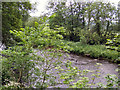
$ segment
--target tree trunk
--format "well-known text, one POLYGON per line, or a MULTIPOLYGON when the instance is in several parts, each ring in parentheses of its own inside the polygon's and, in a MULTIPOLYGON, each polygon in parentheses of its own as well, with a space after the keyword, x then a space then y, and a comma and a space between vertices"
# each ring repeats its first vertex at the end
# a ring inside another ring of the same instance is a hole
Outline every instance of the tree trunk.
POLYGON ((90 21, 91 17, 90 14, 90 10, 88 13, 88 31, 90 28, 90 21))
POLYGON ((99 15, 99 10, 98 8, 97 16, 96 20, 97 18, 96 23, 96 30, 99 36, 101 36, 101 31, 100 33, 101 26, 99 20, 100 20, 99 15))
POLYGON ((109 28, 109 21, 107 21, 107 25, 106 30, 107 32, 109 28))
POLYGON ((96 27, 97 32, 99 36, 101 36, 100 29, 100 23, 97 22, 96 27))
POLYGON ((70 28, 71 26, 70 31, 71 29, 70 40, 74 41, 72 40, 74 40, 74 36, 73 25, 73 12, 72 3, 70 1, 71 11, 71 24, 70 28))

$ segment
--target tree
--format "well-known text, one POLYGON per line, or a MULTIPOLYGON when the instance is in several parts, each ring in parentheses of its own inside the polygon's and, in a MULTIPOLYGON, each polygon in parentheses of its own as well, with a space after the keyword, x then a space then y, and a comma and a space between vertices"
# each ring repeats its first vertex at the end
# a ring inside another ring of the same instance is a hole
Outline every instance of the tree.
POLYGON ((74 28, 81 27, 81 28, 85 28, 85 14, 84 16, 85 9, 84 11, 85 6, 81 3, 77 2, 73 1, 75 2, 69 2, 68 6, 67 4, 66 6, 66 2, 50 2, 48 8, 49 9, 54 13, 56 13, 56 16, 55 17, 50 19, 49 22, 51 28, 54 28, 55 26, 56 25, 65 27, 67 30, 67 34, 68 32, 67 36, 64 36, 68 38, 67 39, 74 41, 79 41, 79 39, 78 35, 75 34, 77 33, 74 29, 74 28))
POLYGON ((77 2, 75 1, 71 2, 71 1, 66 4, 65 2, 51 2, 49 8, 53 11, 51 12, 56 13, 56 17, 53 18, 49 20, 50 25, 53 29, 55 26, 55 25, 62 26, 66 28, 67 30, 68 35, 66 37, 69 39, 67 40, 78 41, 80 40, 80 36, 79 34, 80 29, 84 29, 84 30, 93 28, 93 30, 91 30, 92 33, 96 31, 100 38, 107 39, 107 35, 109 31, 110 34, 111 27, 113 23, 114 20, 115 22, 115 17, 117 13, 116 7, 110 3, 98 2, 77 2), (78 28, 79 28, 79 30, 75 29, 78 28))
POLYGON ((19 30, 20 28, 21 27, 22 27, 24 21, 26 21, 30 9, 31 11, 32 7, 30 2, 29 2, 2 2, 2 35, 3 39, 2 43, 6 45, 7 46, 11 44, 12 42, 11 40, 15 38, 10 34, 9 30, 19 30))
POLYGON ((67 4, 65 2, 49 2, 48 10, 49 8, 50 12, 53 11, 51 12, 56 14, 55 17, 54 17, 49 20, 50 28, 54 29, 54 28, 57 24, 60 28, 60 26, 64 26, 65 19, 64 18, 64 17, 65 4, 67 4))
POLYGON ((39 22, 37 23, 41 24, 43 23, 40 21, 40 18, 43 18, 41 17, 29 17, 27 21, 25 22, 25 26, 34 27, 35 27, 35 22, 39 22))
POLYGON ((91 13, 93 9, 91 8, 92 6, 92 2, 87 2, 86 4, 85 13, 88 23, 87 24, 87 28, 89 31, 91 23, 91 17, 92 19, 91 13))
POLYGON ((120 29, 120 0, 118 3, 118 32, 120 29))
POLYGON ((89 12, 90 11, 89 7, 90 9, 91 7, 91 13, 91 17, 90 17, 89 15, 89 13, 88 11, 88 15, 89 19, 90 22, 90 18, 91 18, 92 17, 94 21, 95 25, 95 29, 99 36, 101 36, 101 29, 105 29, 106 27, 106 32, 108 32, 109 28, 109 27, 112 23, 112 22, 114 19, 114 15, 116 14, 116 10, 115 6, 114 6, 110 3, 96 2, 92 3, 91 6, 89 4, 87 8, 86 8, 89 12))

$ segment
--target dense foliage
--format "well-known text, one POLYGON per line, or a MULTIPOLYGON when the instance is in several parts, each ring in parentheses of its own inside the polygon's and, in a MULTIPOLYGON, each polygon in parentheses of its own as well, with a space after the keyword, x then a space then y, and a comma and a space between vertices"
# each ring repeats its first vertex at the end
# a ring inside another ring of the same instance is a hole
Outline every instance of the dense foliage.
MULTIPOLYGON (((61 79, 65 80, 62 82, 69 85, 70 82, 74 81, 76 76, 81 77, 80 80, 73 84, 71 85, 70 83, 70 87, 76 87, 79 88, 79 87, 83 88, 87 87, 91 87, 91 85, 94 85, 92 81, 91 83, 92 84, 88 84, 89 81, 91 81, 88 77, 81 78, 89 72, 85 70, 81 71, 75 67, 74 69, 71 65, 71 62, 66 62, 66 65, 62 65, 62 63, 60 59, 61 54, 62 55, 59 51, 61 49, 71 51, 71 50, 75 51, 75 47, 77 47, 72 45, 75 43, 71 42, 67 43, 63 40, 60 40, 64 38, 63 37, 60 33, 64 33, 64 31, 65 31, 63 27, 58 28, 55 30, 50 29, 46 23, 41 24, 41 25, 36 22, 35 23, 35 28, 31 27, 21 28, 19 31, 15 30, 12 31, 11 29, 10 33, 11 33, 18 37, 21 41, 16 44, 16 46, 10 47, 6 50, 3 50, 2 53, 6 57, 3 57, 2 62, 3 66, 2 64, 2 79, 3 83, 2 84, 6 86, 3 88, 9 87, 13 88, 18 87, 18 88, 23 87, 37 87, 41 88, 55 85, 57 84, 56 80, 55 82, 56 76, 53 75, 53 71, 49 74, 48 72, 52 69, 56 69, 58 73, 59 76, 60 74, 60 79, 61 79), (43 50, 40 56, 37 55, 38 50, 43 50), (67 70, 62 69, 63 66, 67 66, 65 67, 69 69, 69 72, 65 71, 67 70), (37 80, 40 79, 40 83, 39 81, 35 84, 31 84, 35 81, 37 80), (38 45, 38 49, 36 50, 34 49, 35 45, 38 45), (61 73, 61 70, 65 72, 67 73, 61 73), (54 57, 55 59, 57 57, 58 59, 54 61, 54 57), (38 63, 40 63, 39 66, 40 67, 37 67, 38 63), (27 82, 29 86, 25 86, 27 82), (37 76, 32 76, 33 74, 33 73, 37 76), (15 84, 10 84, 13 82, 15 84), (54 47, 53 49, 50 47, 54 47), (44 57, 42 56, 43 54, 44 56, 44 57)), ((113 81, 115 77, 108 78, 111 76, 109 75, 107 80, 109 80, 113 79, 110 85, 104 87, 115 87, 114 86, 113 82, 117 86, 118 81, 113 81)), ((82 48, 80 51, 82 50, 86 52, 89 53, 87 48, 86 50, 82 48)), ((98 77, 97 73, 95 76, 93 73, 94 79, 98 77)), ((106 51, 107 52, 103 53, 109 56, 106 49, 106 51)), ((92 56, 98 57, 100 56, 94 56, 98 54, 94 53, 94 55, 92 56)), ((103 87, 102 85, 98 87, 103 87)), ((114 58, 115 57, 116 59, 116 56, 112 57, 114 58)), ((102 50, 102 46, 101 49, 99 50, 102 50)), ((97 53, 100 54, 100 52, 97 53)))
MULTIPOLYGON (((47 26, 44 22, 42 25, 39 25, 36 21, 35 23, 35 28, 31 27, 22 28, 21 27, 19 31, 15 30, 12 31, 11 29, 10 33, 11 33, 20 39, 21 42, 18 42, 15 46, 11 47, 10 46, 7 50, 3 50, 2 53, 6 57, 3 57, 2 62, 2 79, 3 83, 1 84, 5 85, 7 82, 8 81, 13 81, 19 83, 21 84, 19 85, 24 85, 24 82, 29 82, 27 81, 31 78, 28 77, 32 74, 28 72, 32 69, 30 68, 36 68, 34 67, 35 61, 36 60, 41 60, 41 58, 40 57, 35 55, 34 52, 34 47, 37 45, 39 45, 39 48, 45 48, 49 46, 53 46, 57 43, 53 42, 59 40, 63 38, 59 33, 64 33, 64 28, 62 27, 57 29, 57 31, 50 29, 49 30, 48 24, 47 26), (32 61, 33 59, 34 61, 32 61)), ((58 44, 57 46, 59 46, 58 44)))
POLYGON ((67 42, 67 44, 73 49, 66 48, 71 52, 79 55, 80 54, 91 57, 92 58, 104 59, 108 59, 108 60, 113 62, 117 62, 118 58, 119 56, 120 58, 120 53, 119 55, 118 51, 111 50, 107 49, 105 45, 93 45, 83 44, 79 42, 74 43, 76 42, 67 42))
POLYGON ((117 31, 118 29, 115 30, 113 21, 116 21, 117 16, 118 18, 118 13, 116 7, 110 3, 98 2, 79 2, 75 1, 71 2, 59 2, 55 1, 57 2, 49 2, 48 10, 49 9, 51 13, 51 11, 57 15, 53 18, 49 20, 50 26, 50 28, 54 28, 56 26, 54 25, 62 26, 66 28, 66 32, 67 34, 63 37, 68 40, 77 41, 82 40, 81 38, 87 37, 85 39, 89 38, 89 36, 84 36, 84 37, 79 34, 80 30, 84 30, 84 32, 90 32, 92 34, 96 33, 97 37, 101 39, 99 39, 94 41, 93 39, 87 42, 89 44, 93 43, 91 44, 98 44, 98 42, 101 43, 101 44, 106 42, 107 40, 105 39, 109 39, 113 38, 113 36, 111 31, 117 31), (110 34, 111 37, 108 37, 108 33, 110 34), (78 29, 79 27, 79 31, 78 29))
POLYGON ((41 24, 44 23, 40 20, 46 16, 42 16, 40 17, 29 17, 27 21, 25 22, 25 26, 31 27, 35 27, 35 22, 39 23, 37 24, 41 24))
POLYGON ((2 33, 3 39, 2 41, 6 46, 10 44, 11 42, 13 45, 13 39, 17 39, 14 37, 8 32, 11 30, 19 30, 23 25, 24 27, 24 23, 27 19, 29 15, 28 11, 29 12, 30 9, 31 11, 32 7, 32 6, 30 2, 2 2, 2 33))
MULTIPOLYGON (((106 46, 107 45, 106 47, 109 49, 113 50, 118 51, 118 54, 120 55, 120 34, 116 34, 112 40, 108 39, 107 40, 106 46)), ((117 58, 119 64, 120 60, 120 56, 118 56, 118 60, 117 58)))
MULTIPOLYGON (((3 42, 8 48, 2 51, 1 55, 3 56, 0 62, 2 62, 2 84, 4 89, 11 88, 46 88, 50 86, 54 86, 60 83, 68 85, 71 88, 89 88, 93 87, 102 88, 110 88, 119 87, 118 83, 119 83, 118 77, 111 75, 106 75, 107 84, 105 85, 101 83, 94 83, 94 80, 98 78, 100 73, 99 70, 92 70, 94 71, 86 70, 80 70, 76 67, 72 67, 72 62, 68 61, 70 60, 62 62, 62 57, 61 57, 64 53, 61 52, 74 53, 80 55, 86 56, 100 60, 103 59, 119 63, 120 59, 120 36, 118 28, 119 24, 118 17, 118 10, 115 6, 110 3, 96 2, 89 2, 82 3, 73 1, 68 3, 64 2, 49 2, 48 9, 53 10, 47 17, 47 14, 39 17, 31 17, 27 19, 29 15, 28 11, 32 9, 30 2, 3 3, 3 15, 2 13, 3 19, 3 42), (89 78, 85 75, 91 73, 91 78, 89 78), (56 72, 56 76, 54 76, 54 71, 56 72), (59 80, 55 79, 59 77, 59 80), (77 76, 79 79, 76 80, 77 76)), ((96 68, 99 69, 101 64, 96 63, 96 68)))
POLYGON ((108 39, 107 40, 106 46, 107 45, 109 45, 108 48, 115 50, 119 52, 120 52, 120 34, 116 34, 112 40, 108 39))

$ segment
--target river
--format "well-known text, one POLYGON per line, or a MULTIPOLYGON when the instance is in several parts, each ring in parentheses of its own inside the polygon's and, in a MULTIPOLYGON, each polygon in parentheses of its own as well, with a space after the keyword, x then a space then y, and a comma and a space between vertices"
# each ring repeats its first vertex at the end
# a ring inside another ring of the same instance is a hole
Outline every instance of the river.
MULTIPOLYGON (((99 69, 98 69, 101 74, 100 75, 99 74, 100 78, 96 78, 94 81, 94 83, 96 83, 100 82, 104 84, 105 86, 107 83, 107 82, 105 78, 104 77, 108 75, 106 74, 116 74, 114 75, 118 76, 118 72, 115 70, 118 68, 117 64, 108 62, 109 61, 103 60, 93 59, 86 57, 84 57, 80 55, 79 56, 74 54, 62 53, 62 55, 59 60, 62 61, 62 65, 64 66, 67 61, 68 60, 72 62, 72 66, 75 67, 77 67, 81 70, 86 70, 84 69, 91 70, 97 70, 96 66, 94 66, 98 63, 103 64, 101 65, 100 65, 99 69)), ((56 74, 56 69, 54 68, 46 72, 49 74, 51 74, 57 77, 55 80, 57 82, 59 79, 59 77, 57 73, 56 74)), ((63 88, 67 88, 70 87, 64 84, 58 84, 54 86, 50 86, 47 88, 59 87, 63 88)), ((39 56, 45 57, 45 54, 48 54, 46 53, 41 52, 43 51, 36 50, 34 51, 38 51, 35 53, 39 56)), ((36 76, 33 72, 32 76, 35 77, 37 77, 38 79, 33 83, 35 84, 37 82, 42 82, 39 78, 40 77, 36 76)), ((41 70, 43 69, 40 67, 40 63, 38 64, 36 64, 35 67, 40 69, 41 70)), ((55 58, 52 60, 54 64, 54 62, 58 62, 56 60, 59 58, 55 58)), ((88 72, 87 77, 91 78, 91 73, 89 73, 88 72)), ((46 58, 47 59, 50 57, 46 58)), ((66 69, 65 67, 64 69, 66 69)), ((94 73, 96 73, 95 71, 94 73)), ((60 82, 62 82, 61 80, 60 82)))

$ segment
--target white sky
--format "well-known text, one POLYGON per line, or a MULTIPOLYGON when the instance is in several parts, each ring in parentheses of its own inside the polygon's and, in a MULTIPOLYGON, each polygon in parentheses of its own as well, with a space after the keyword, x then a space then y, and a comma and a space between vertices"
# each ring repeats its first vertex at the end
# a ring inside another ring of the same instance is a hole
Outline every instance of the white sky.
POLYGON ((30 0, 31 3, 33 3, 37 2, 36 9, 36 11, 35 12, 31 12, 30 15, 33 16, 39 16, 43 14, 42 12, 46 10, 46 6, 47 6, 49 0, 30 0))
MULTIPOLYGON (((43 14, 43 12, 46 12, 46 6, 47 6, 49 0, 30 0, 31 3, 34 3, 37 2, 36 8, 37 10, 35 12, 32 12, 30 13, 31 16, 39 16, 43 14)), ((108 2, 110 1, 111 3, 115 3, 116 6, 120 0, 102 0, 102 1, 107 1, 108 2)), ((88 0, 76 0, 76 1, 88 1, 88 0)), ((58 1, 58 0, 55 0, 55 1, 58 1)), ((54 0, 52 0, 53 2, 54 0)), ((62 0, 61 0, 62 1, 62 0)), ((90 0, 91 1, 91 0, 90 0)), ((92 1, 93 1, 93 0, 92 1)), ((98 0, 99 1, 99 0, 98 0)))

